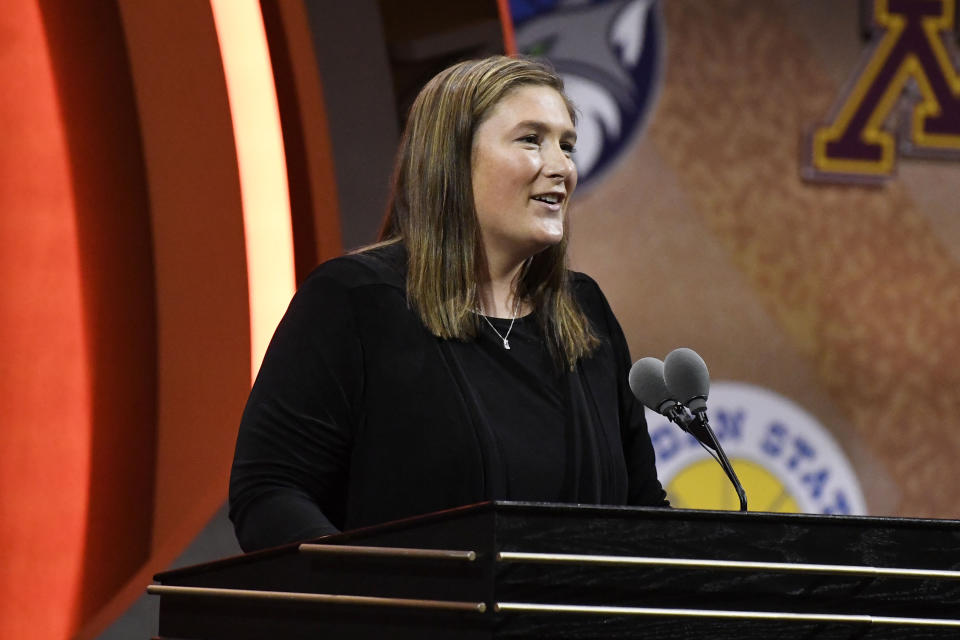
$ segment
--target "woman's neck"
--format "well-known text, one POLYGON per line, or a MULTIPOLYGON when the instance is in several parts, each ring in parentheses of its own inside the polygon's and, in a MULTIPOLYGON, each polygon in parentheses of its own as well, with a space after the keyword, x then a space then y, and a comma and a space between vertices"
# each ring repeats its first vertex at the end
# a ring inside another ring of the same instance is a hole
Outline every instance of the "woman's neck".
POLYGON ((480 312, 488 316, 504 318, 512 318, 523 315, 529 312, 529 303, 517 298, 517 292, 527 261, 507 266, 490 265, 489 270, 489 276, 487 280, 479 284, 479 299, 481 307, 480 312))

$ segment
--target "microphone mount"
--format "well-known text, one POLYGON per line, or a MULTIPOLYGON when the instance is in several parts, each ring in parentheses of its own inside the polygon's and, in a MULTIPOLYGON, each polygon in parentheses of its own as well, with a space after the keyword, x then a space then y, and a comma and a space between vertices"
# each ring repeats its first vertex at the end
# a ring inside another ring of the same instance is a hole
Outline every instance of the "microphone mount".
POLYGON ((732 484, 738 496, 740 511, 747 511, 747 500, 745 491, 730 461, 721 445, 715 433, 710 425, 705 406, 694 411, 694 421, 697 425, 697 431, 701 430, 708 434, 712 447, 716 453, 720 464, 725 473, 732 484))
POLYGON ((708 418, 705 399, 696 397, 687 403, 699 405, 692 412, 684 405, 678 402, 662 408, 660 412, 672 422, 691 435, 699 442, 715 452, 715 457, 737 493, 740 511, 747 511, 747 500, 745 491, 730 461, 711 426, 708 418), (700 402, 693 402, 699 398, 700 402))

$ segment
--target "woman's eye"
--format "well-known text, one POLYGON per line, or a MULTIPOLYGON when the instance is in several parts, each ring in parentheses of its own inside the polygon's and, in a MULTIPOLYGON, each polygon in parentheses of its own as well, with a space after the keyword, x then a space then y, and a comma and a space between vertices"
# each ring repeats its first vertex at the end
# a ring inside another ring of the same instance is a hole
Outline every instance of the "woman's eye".
POLYGON ((572 155, 575 151, 575 145, 572 143, 561 143, 560 147, 566 155, 572 155))
POLYGON ((537 145, 539 144, 539 137, 535 134, 530 134, 522 137, 520 140, 521 142, 537 145))

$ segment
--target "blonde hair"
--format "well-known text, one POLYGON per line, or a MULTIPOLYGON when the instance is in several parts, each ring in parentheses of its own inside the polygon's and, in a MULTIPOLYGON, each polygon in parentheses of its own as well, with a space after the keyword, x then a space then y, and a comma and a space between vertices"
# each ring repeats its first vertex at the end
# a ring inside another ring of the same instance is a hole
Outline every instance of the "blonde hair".
MULTIPOLYGON (((472 190, 472 148, 475 131, 502 98, 516 88, 529 85, 552 87, 562 96, 573 122, 577 115, 563 91, 563 81, 547 64, 529 59, 499 56, 462 62, 445 69, 427 83, 413 103, 398 150, 387 216, 380 237, 381 242, 402 241, 408 253, 407 298, 430 332, 444 339, 470 340, 477 335, 479 299, 476 285, 485 272, 486 264, 472 190)), ((573 369, 579 359, 591 353, 599 342, 571 293, 566 256, 568 240, 566 224, 562 241, 533 256, 518 285, 517 296, 529 299, 538 313, 553 358, 573 369)))

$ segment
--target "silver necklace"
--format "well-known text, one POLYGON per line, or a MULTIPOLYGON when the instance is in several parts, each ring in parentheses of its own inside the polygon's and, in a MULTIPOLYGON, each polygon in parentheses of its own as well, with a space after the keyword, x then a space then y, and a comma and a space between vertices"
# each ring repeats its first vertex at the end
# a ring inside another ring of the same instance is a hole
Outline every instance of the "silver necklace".
POLYGON ((511 349, 508 339, 514 325, 519 310, 520 302, 520 298, 518 295, 515 305, 512 318, 509 326, 505 334, 501 334, 497 329, 483 313, 482 302, 481 305, 480 316, 490 327, 503 342, 504 349, 509 350, 511 349))

